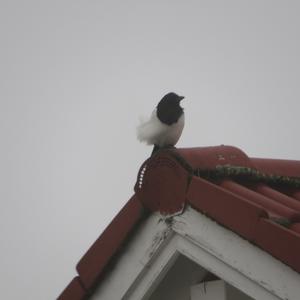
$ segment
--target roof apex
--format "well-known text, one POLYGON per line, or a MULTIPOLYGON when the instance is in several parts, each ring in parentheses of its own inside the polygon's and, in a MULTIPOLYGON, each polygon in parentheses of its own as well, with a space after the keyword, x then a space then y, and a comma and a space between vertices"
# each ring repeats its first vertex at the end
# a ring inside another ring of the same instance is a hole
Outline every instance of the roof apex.
POLYGON ((58 299, 76 299, 72 295, 75 290, 79 300, 85 299, 101 278, 114 258, 139 224, 149 212, 158 212, 162 214, 181 214, 188 205, 201 212, 255 244, 294 269, 300 273, 299 253, 300 249, 300 212, 299 208, 300 192, 299 184, 300 170, 300 161, 271 159, 250 158, 241 150, 235 147, 223 145, 219 146, 175 149, 177 148, 162 149, 144 162, 139 171, 135 188, 135 194, 82 258, 77 266, 78 275, 65 290, 58 299), (224 178, 218 181, 209 181, 200 177, 193 171, 199 169, 215 169, 233 166, 236 169, 255 169, 264 174, 291 177, 296 177, 297 184, 293 186, 277 186, 272 182, 248 182, 247 178, 242 181, 235 182, 235 178, 224 178))

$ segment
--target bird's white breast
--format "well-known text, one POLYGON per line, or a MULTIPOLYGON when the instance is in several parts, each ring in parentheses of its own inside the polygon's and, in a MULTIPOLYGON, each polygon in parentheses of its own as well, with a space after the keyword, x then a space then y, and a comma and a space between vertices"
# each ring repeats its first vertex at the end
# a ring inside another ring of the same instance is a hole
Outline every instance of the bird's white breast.
POLYGON ((153 144, 157 145, 161 147, 173 145, 174 146, 178 141, 181 135, 184 125, 184 112, 180 117, 177 122, 171 125, 167 125, 163 123, 157 118, 156 109, 155 109, 152 114, 149 120, 140 124, 137 128, 137 135, 138 139, 142 142, 146 142, 148 144, 153 144))

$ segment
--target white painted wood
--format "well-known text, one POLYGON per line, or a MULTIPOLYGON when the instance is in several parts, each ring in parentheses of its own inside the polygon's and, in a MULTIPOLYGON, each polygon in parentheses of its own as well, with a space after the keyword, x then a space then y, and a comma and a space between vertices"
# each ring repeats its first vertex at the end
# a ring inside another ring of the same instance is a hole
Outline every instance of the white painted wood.
POLYGON ((276 300, 280 299, 299 300, 300 290, 300 275, 268 254, 248 242, 237 235, 196 211, 188 207, 182 215, 176 216, 166 221, 166 217, 156 214, 152 215, 140 228, 135 234, 122 252, 114 269, 109 272, 91 299, 98 300, 124 299, 133 300, 147 300, 177 259, 178 255, 183 254, 194 262, 254 299, 262 300, 276 300))
POLYGON ((174 263, 177 258, 179 254, 176 250, 175 246, 177 237, 176 236, 171 238, 167 245, 163 248, 159 256, 150 264, 148 266, 147 272, 143 272, 139 279, 140 280, 135 281, 126 294, 122 299, 138 300, 148 300, 154 290, 174 263))
POLYGON ((272 300, 277 300, 283 298, 278 297, 257 283, 241 274, 238 270, 234 269, 215 256, 199 247, 185 238, 178 238, 177 248, 181 253, 189 258, 198 264, 204 267, 205 269, 221 278, 229 284, 234 286, 240 290, 244 293, 250 296, 255 299, 272 300))
POLYGON ((139 230, 135 234, 130 242, 122 252, 114 269, 108 272, 101 284, 92 295, 91 299, 96 300, 101 299, 101 300, 124 299, 126 293, 130 292, 130 287, 135 285, 135 282, 139 282, 144 272, 147 272, 149 266, 156 256, 160 254, 161 249, 167 244, 173 233, 169 224, 167 224, 163 221, 163 217, 158 214, 154 214, 145 221, 139 230))
POLYGON ((191 300, 228 300, 226 297, 226 283, 222 280, 214 280, 216 281, 212 281, 195 285, 191 287, 191 300))
POLYGON ((299 300, 300 290, 300 275, 289 267, 265 252, 229 230, 221 226, 214 221, 210 219, 189 207, 181 216, 175 216, 172 229, 178 234, 184 238, 177 249, 210 271, 246 293, 256 299, 268 299, 266 293, 264 297, 256 295, 253 291, 258 290, 261 294, 263 290, 276 297, 271 299, 282 299, 299 300))

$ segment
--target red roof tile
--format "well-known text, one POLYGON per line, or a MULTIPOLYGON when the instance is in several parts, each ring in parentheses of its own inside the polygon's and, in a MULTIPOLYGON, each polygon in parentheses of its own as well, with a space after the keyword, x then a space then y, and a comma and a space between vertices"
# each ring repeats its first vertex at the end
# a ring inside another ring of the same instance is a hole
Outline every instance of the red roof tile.
POLYGON ((250 167, 254 167, 252 162, 245 153, 236 147, 228 146, 221 145, 221 146, 191 148, 177 149, 177 153, 185 159, 194 169, 198 168, 209 169, 215 168, 218 165, 230 165, 250 167))
POLYGON ((292 197, 298 200, 300 200, 300 191, 294 191, 291 195, 292 197))
POLYGON ((136 196, 133 196, 122 209, 104 231, 101 235, 88 250, 78 263, 76 268, 79 275, 79 277, 75 277, 58 298, 58 300, 83 300, 85 296, 89 294, 103 274, 106 268, 118 251, 125 240, 145 214, 145 211, 141 203, 136 196))
POLYGON ((290 176, 299 177, 300 175, 300 161, 288 160, 272 159, 252 158, 251 160, 255 167, 263 172, 271 174, 274 174, 286 176, 290 176))
POLYGON ((228 228, 261 248, 300 273, 300 186, 286 185, 276 183, 253 181, 246 177, 239 180, 235 177, 227 177, 216 180, 208 180, 195 175, 194 169, 214 169, 219 166, 234 166, 255 169, 264 174, 294 177, 300 177, 300 161, 249 158, 245 153, 235 147, 225 146, 168 150, 161 151, 146 161, 140 169, 135 187, 135 194, 83 257, 77 265, 77 269, 79 276, 74 279, 60 296, 59 300, 78 299, 84 299, 88 291, 90 292, 103 275, 108 265, 141 219, 145 212, 144 206, 148 211, 160 211, 163 215, 182 211, 186 205, 190 205, 195 209, 214 219, 220 224, 228 228))
POLYGON ((135 186, 136 195, 145 206, 152 211, 159 211, 165 214, 171 214, 180 211, 184 208, 185 201, 184 201, 186 192, 188 185, 188 180, 189 174, 187 170, 183 169, 181 164, 175 160, 170 160, 170 157, 168 153, 162 153, 154 159, 149 159, 143 164, 140 170, 137 182, 135 186), (157 176, 158 172, 160 176, 157 176))
POLYGON ((204 213, 235 232, 239 231, 241 235, 246 236, 252 239, 254 235, 254 231, 257 223, 261 217, 267 217, 267 212, 260 206, 247 200, 246 198, 242 197, 214 184, 200 178, 195 177, 192 180, 186 196, 189 204, 195 209, 204 213))
POLYGON ((264 210, 268 212, 269 216, 273 216, 274 215, 279 217, 283 217, 288 219, 292 222, 296 221, 300 221, 300 211, 295 210, 286 205, 281 201, 281 203, 277 201, 273 198, 264 196, 264 195, 251 190, 233 181, 229 180, 223 180, 219 185, 230 191, 245 198, 253 204, 254 203, 264 208, 264 210))

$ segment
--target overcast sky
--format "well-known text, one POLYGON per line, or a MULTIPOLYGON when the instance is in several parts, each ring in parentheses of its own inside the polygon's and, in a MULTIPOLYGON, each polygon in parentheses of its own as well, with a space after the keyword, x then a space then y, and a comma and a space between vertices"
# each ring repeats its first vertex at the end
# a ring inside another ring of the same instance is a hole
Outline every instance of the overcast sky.
POLYGON ((300 6, 299 1, 254 0, 244 1, 177 1, 132 1, 0 0, 0 132, 1 136, 0 161, 1 198, 0 221, 0 281, 1 299, 11 300, 24 299, 28 300, 55 299, 74 276, 76 263, 131 196, 138 168, 151 152, 150 148, 137 142, 134 132, 140 115, 149 115, 164 93, 173 91, 185 96, 186 126, 177 147, 210 146, 224 144, 237 146, 252 157, 300 159, 299 121, 300 77, 300 6))

